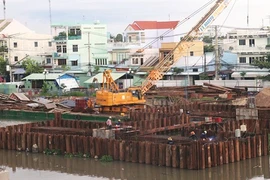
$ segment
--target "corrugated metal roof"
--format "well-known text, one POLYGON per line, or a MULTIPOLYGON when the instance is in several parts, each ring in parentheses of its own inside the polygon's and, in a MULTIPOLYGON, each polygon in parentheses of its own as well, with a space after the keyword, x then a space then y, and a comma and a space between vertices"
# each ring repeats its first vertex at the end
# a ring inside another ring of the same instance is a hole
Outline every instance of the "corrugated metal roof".
MULTIPOLYGON (((98 81, 98 83, 102 83, 103 81, 103 73, 100 73, 92 77, 83 83, 88 84, 94 83, 93 82, 94 78, 96 78, 98 81)), ((114 81, 125 75, 127 73, 119 72, 114 72, 112 73, 111 74, 111 75, 114 81)))
POLYGON ((44 104, 52 103, 52 101, 41 97, 39 97, 32 100, 37 103, 44 104))
MULTIPOLYGON (((45 75, 42 73, 32 73, 32 74, 22 79, 23 80, 45 80, 45 75)), ((46 80, 54 80, 58 78, 64 74, 62 73, 49 73, 47 74, 46 75, 46 80)))
POLYGON ((19 100, 24 101, 29 101, 31 100, 27 97, 26 96, 24 93, 13 93, 9 96, 12 97, 13 95, 16 96, 19 100))

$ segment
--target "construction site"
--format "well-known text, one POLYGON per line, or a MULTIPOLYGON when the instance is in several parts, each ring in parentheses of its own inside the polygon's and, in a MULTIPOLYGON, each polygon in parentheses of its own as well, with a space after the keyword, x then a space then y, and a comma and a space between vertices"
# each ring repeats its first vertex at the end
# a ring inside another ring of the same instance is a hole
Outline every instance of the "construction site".
POLYGON ((181 40, 170 53, 158 61, 156 65, 148 71, 147 76, 140 86, 120 89, 111 76, 112 69, 104 70, 103 75, 103 82, 101 87, 95 91, 95 96, 90 98, 68 97, 30 97, 22 93, 13 93, 8 95, 0 94, 0 114, 3 119, 26 119, 32 123, 0 127, 0 149, 22 151, 37 153, 51 152, 48 154, 74 155, 99 159, 105 156, 109 156, 114 160, 137 163, 142 163, 183 169, 198 170, 258 157, 269 155, 269 141, 270 125, 269 120, 270 110, 270 91, 267 87, 256 93, 247 92, 247 88, 234 88, 219 86, 207 83, 202 85, 177 87, 156 87, 155 83, 163 78, 165 74, 179 58, 184 56, 192 41, 226 8, 230 1, 218 0, 210 10, 181 40))

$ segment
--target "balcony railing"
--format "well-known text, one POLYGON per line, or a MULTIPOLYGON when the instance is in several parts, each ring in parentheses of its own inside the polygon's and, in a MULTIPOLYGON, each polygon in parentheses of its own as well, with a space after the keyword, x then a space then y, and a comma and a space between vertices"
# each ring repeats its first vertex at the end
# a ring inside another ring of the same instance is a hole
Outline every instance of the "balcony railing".
POLYGON ((80 40, 81 39, 81 35, 78 35, 74 36, 68 36, 68 40, 80 40))
MULTIPOLYGON (((67 40, 67 37, 65 36, 55 36, 54 39, 56 41, 63 41, 67 40)), ((80 40, 81 39, 81 35, 77 35, 73 36, 68 36, 68 40, 80 40)))

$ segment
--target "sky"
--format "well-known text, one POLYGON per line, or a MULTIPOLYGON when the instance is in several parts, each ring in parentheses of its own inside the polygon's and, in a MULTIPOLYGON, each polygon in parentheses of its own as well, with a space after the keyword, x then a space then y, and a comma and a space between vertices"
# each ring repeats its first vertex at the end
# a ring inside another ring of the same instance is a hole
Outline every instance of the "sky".
MULTIPOLYGON (((124 31, 126 27, 134 21, 145 20, 161 21, 174 20, 182 21, 187 17, 205 4, 212 0, 51 0, 52 23, 92 23, 98 20, 103 24, 107 24, 108 30, 111 33, 115 35, 124 31)), ((247 12, 249 12, 249 17, 250 21, 248 27, 254 27, 259 28, 263 25, 270 25, 270 14, 269 10, 270 4, 270 0, 232 0, 230 4, 226 9, 213 24, 216 25, 220 25, 238 27, 247 27, 247 12)), ((50 33, 49 0, 6 0, 6 18, 14 18, 31 29, 39 33, 50 33)), ((211 7, 211 4, 201 12, 176 29, 177 32, 182 33, 186 32, 194 26, 211 7)), ((3 5, 1 2, 0 17, 4 18, 3 5)))

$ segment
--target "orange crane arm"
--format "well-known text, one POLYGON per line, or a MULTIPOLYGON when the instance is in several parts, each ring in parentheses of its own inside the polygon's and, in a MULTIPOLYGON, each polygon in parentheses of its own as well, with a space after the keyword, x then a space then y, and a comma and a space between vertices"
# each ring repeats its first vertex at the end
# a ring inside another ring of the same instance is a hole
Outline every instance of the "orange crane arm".
POLYGON ((158 80, 162 79, 165 73, 169 71, 173 64, 175 64, 180 58, 184 56, 184 55, 190 47, 190 44, 186 42, 202 33, 218 16, 228 5, 231 1, 232 0, 217 0, 215 4, 213 6, 199 22, 189 31, 175 47, 175 48, 168 53, 165 57, 161 59, 159 63, 152 69, 147 77, 143 83, 142 82, 141 91, 142 95, 146 93, 153 85, 155 85, 158 80))
POLYGON ((114 81, 111 75, 112 70, 108 69, 110 70, 105 70, 103 73, 103 85, 102 89, 108 89, 112 91, 113 92, 118 92, 119 90, 119 89, 117 85, 114 81))

